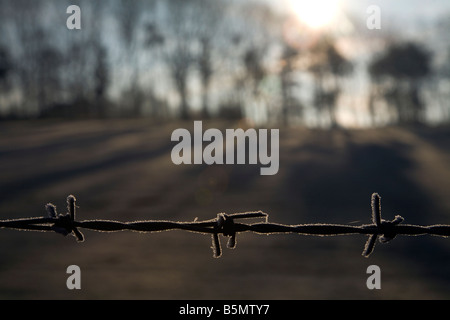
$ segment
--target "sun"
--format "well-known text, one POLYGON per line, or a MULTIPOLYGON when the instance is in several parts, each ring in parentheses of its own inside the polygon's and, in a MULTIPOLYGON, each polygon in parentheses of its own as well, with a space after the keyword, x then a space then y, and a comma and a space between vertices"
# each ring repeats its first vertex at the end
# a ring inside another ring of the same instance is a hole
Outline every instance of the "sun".
POLYGON ((308 26, 313 29, 321 29, 326 27, 332 24, 334 20, 337 16, 339 11, 339 0, 289 0, 292 12, 304 23, 308 26))

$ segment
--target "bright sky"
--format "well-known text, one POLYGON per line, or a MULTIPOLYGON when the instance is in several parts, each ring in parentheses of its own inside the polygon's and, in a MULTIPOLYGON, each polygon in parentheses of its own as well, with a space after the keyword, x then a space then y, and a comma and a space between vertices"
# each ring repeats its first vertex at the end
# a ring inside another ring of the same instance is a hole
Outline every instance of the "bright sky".
MULTIPOLYGON (((450 15, 450 0, 430 0, 426 1, 420 0, 325 0, 285 0, 287 10, 291 10, 298 16, 300 20, 313 29, 319 29, 330 25, 334 21, 339 21, 341 12, 350 13, 353 17, 363 20, 367 17, 366 11, 369 6, 376 5, 381 8, 381 16, 387 24, 406 29, 420 27, 421 23, 425 23, 437 18, 444 17, 445 14, 450 15)), ((275 6, 279 3, 275 1, 275 6)))
POLYGON ((297 17, 308 26, 313 29, 319 29, 325 27, 336 19, 339 13, 340 7, 340 1, 334 0, 316 0, 312 1, 292 0, 288 0, 288 5, 297 17))
POLYGON ((414 19, 419 18, 434 18, 446 12, 450 12, 450 1, 446 0, 429 0, 425 1, 421 0, 348 0, 342 0, 344 6, 353 11, 364 11, 364 9, 371 5, 377 5, 382 9, 382 15, 384 10, 388 15, 397 16, 410 17, 414 19))
MULTIPOLYGON (((355 61, 367 60, 367 54, 377 45, 376 38, 369 37, 355 41, 352 35, 354 30, 360 28, 366 28, 365 20, 369 17, 368 6, 375 5, 380 8, 382 31, 381 35, 392 34, 408 38, 414 38, 431 42, 432 46, 436 47, 440 40, 435 35, 428 33, 431 23, 445 18, 450 19, 450 0, 444 0, 344 0, 284 0, 284 9, 303 24, 312 30, 319 31, 330 31, 334 34, 339 35, 337 43, 342 52, 351 59, 355 61), (343 29, 346 23, 349 27, 343 29)), ((347 89, 351 89, 348 95, 343 95, 339 119, 344 125, 355 126, 362 125, 365 120, 355 118, 354 106, 365 105, 368 81, 364 65, 358 64, 359 68, 355 68, 353 80, 347 89)), ((276 0, 269 0, 277 6, 280 2, 276 0)))

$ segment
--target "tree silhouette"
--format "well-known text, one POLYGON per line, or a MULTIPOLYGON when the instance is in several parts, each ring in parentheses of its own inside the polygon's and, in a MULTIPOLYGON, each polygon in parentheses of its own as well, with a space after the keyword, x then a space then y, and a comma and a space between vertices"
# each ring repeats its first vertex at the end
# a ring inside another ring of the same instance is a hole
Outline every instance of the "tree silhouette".
POLYGON ((260 47, 253 46, 248 49, 245 54, 243 58, 247 73, 249 77, 253 82, 253 92, 256 96, 258 91, 258 86, 266 74, 266 71, 263 64, 264 53, 264 49, 260 47))
POLYGON ((109 67, 107 61, 107 51, 101 43, 97 43, 95 47, 95 52, 94 87, 94 92, 95 98, 94 102, 96 106, 97 112, 97 116, 101 116, 104 117, 106 112, 105 99, 110 80, 109 67))
POLYGON ((201 44, 201 52, 199 60, 199 67, 201 79, 202 87, 202 116, 205 118, 209 118, 210 114, 208 109, 209 101, 209 96, 208 96, 210 84, 213 73, 212 65, 211 48, 211 40, 207 37, 205 37, 200 40, 201 44))
POLYGON ((0 94, 3 93, 9 89, 10 79, 10 75, 12 72, 14 68, 14 66, 12 58, 7 48, 3 46, 0 46, 0 94))
POLYGON ((293 89, 298 85, 293 79, 293 75, 296 70, 295 62, 299 54, 298 50, 293 47, 289 45, 285 44, 281 58, 281 68, 279 76, 280 76, 281 90, 281 120, 284 126, 288 125, 290 114, 295 104, 295 100, 293 96, 293 89))
POLYGON ((220 1, 201 0, 196 3, 197 7, 197 23, 199 23, 200 27, 197 32, 197 37, 199 44, 199 50, 197 58, 201 84, 202 116, 208 119, 211 115, 210 106, 210 91, 213 78, 218 66, 218 59, 215 53, 221 49, 218 49, 219 44, 224 39, 220 36, 224 33, 221 29, 223 21, 224 3, 220 1))
POLYGON ((5 81, 12 70, 13 69, 13 65, 11 57, 7 48, 2 46, 1 48, 0 46, 0 82, 1 82, 5 81))
POLYGON ((390 45, 383 54, 373 60, 368 68, 372 79, 372 94, 370 107, 374 118, 375 108, 374 104, 378 98, 384 98, 390 108, 396 110, 399 123, 419 123, 424 106, 420 96, 420 91, 423 79, 430 74, 431 70, 430 64, 431 54, 418 44, 411 42, 390 45))
POLYGON ((63 57, 61 53, 58 49, 49 45, 43 47, 37 52, 35 69, 34 71, 36 75, 37 99, 39 112, 40 114, 44 113, 47 109, 60 100, 59 93, 62 82, 61 79, 61 69, 63 61, 63 57))
POLYGON ((167 2, 168 10, 168 15, 163 23, 164 29, 165 45, 163 49, 163 59, 168 67, 170 77, 179 97, 179 115, 181 119, 186 119, 190 118, 190 108, 188 98, 188 78, 191 68, 196 61, 196 57, 194 47, 197 40, 199 27, 196 23, 197 13, 196 9, 199 8, 193 3, 180 0, 172 0, 167 2))
POLYGON ((139 79, 140 73, 139 57, 137 33, 143 8, 143 2, 139 1, 121 0, 117 1, 116 14, 116 19, 118 26, 120 37, 124 45, 122 60, 122 64, 128 68, 130 73, 123 95, 126 99, 123 101, 122 112, 127 115, 139 116, 142 112, 142 99, 140 95, 139 79))
POLYGON ((326 37, 319 40, 311 49, 309 53, 310 54, 308 71, 313 74, 315 87, 314 92, 314 103, 320 115, 325 114, 329 119, 330 125, 334 127, 338 126, 336 117, 337 101, 342 88, 341 79, 351 73, 353 69, 352 63, 339 53, 332 39, 326 37))
POLYGON ((3 46, 0 46, 0 108, 3 107, 3 102, 4 102, 3 98, 4 94, 8 92, 11 88, 11 83, 10 79, 11 79, 10 75, 14 69, 14 64, 9 52, 7 48, 3 46))

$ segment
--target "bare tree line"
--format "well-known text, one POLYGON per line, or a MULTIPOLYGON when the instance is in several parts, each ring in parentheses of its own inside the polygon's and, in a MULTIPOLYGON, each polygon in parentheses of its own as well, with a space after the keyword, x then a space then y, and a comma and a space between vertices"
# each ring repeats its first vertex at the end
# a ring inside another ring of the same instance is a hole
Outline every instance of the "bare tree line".
MULTIPOLYGON (((354 63, 339 50, 335 36, 323 35, 306 46, 299 46, 283 38, 284 15, 276 12, 263 3, 214 0, 191 0, 149 1, 115 0, 102 3, 83 0, 76 2, 82 9, 82 30, 66 30, 65 25, 67 1, 40 0, 36 1, 13 1, 0 0, 0 114, 2 118, 55 117, 136 117, 141 116, 190 118, 197 117, 209 118, 214 116, 238 118, 248 116, 249 106, 254 105, 268 120, 286 125, 305 122, 305 112, 312 109, 317 119, 331 127, 338 127, 339 100, 345 89, 345 81, 354 76, 354 63), (310 105, 297 93, 307 89, 311 101, 310 105), (302 82, 302 74, 310 78, 309 83, 302 82)), ((419 43, 398 41, 388 44, 385 50, 373 57, 366 68, 370 78, 370 88, 367 98, 368 115, 375 126, 381 112, 390 114, 391 122, 408 123, 426 123, 425 113, 427 106, 423 92, 424 85, 449 78, 449 72, 434 72, 432 52, 419 43)))

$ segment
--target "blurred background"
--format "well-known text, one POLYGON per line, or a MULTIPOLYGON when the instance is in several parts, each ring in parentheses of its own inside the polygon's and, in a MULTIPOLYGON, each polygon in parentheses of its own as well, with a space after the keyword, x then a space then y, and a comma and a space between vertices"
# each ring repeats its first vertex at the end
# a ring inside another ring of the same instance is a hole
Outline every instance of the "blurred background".
MULTIPOLYGON (((270 221, 288 224, 315 223, 370 224, 370 197, 373 192, 381 193, 384 219, 391 219, 398 213, 410 224, 450 224, 450 3, 444 0, 424 1, 296 0, 112 0, 108 1, 0 0, 0 219, 45 215, 44 205, 51 201, 64 213, 66 196, 73 193, 78 199, 78 219, 114 219, 122 221, 160 219, 187 221, 215 218, 218 212, 267 211, 270 221), (260 176, 258 165, 174 165, 171 160, 171 132, 179 127, 193 130, 193 120, 203 120, 203 128, 280 128, 280 170, 275 176, 260 176), (69 30, 66 25, 68 5, 81 7, 81 30, 69 30), (379 9, 381 29, 370 29, 366 24, 376 18, 377 10, 368 10, 372 4, 379 9)), ((87 241, 81 244, 55 234, 0 230, 0 299, 422 299, 450 299, 450 244, 448 239, 427 236, 395 239, 391 244, 377 244, 374 254, 368 260, 360 256, 367 237, 355 236, 327 238, 284 235, 241 234, 235 250, 224 249, 222 258, 213 260, 210 237, 178 231, 153 234, 84 232, 87 241), (75 292, 66 288, 66 268, 73 263, 81 267, 83 288, 75 292), (369 291, 366 286, 368 265, 379 265, 382 273, 382 290, 369 291)))

